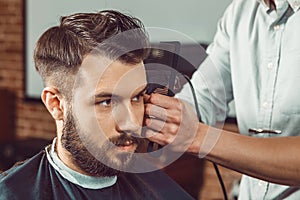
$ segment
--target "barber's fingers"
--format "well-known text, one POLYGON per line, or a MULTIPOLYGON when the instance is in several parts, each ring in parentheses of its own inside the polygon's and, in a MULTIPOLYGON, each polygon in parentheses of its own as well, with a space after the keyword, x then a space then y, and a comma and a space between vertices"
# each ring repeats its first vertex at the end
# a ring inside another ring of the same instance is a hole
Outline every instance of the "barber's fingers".
POLYGON ((148 128, 153 130, 157 132, 159 132, 165 135, 173 136, 176 135, 179 129, 179 128, 178 124, 170 122, 162 121, 158 119, 152 118, 146 118, 145 120, 145 124, 147 127, 148 128))
POLYGON ((169 108, 167 109, 150 103, 146 103, 148 104, 145 104, 145 113, 146 117, 159 119, 163 121, 170 122, 178 124, 180 124, 181 120, 182 111, 181 108, 181 104, 176 106, 173 107, 175 108, 169 108))
POLYGON ((167 117, 167 113, 166 109, 163 108, 152 104, 145 104, 145 111, 144 111, 146 115, 147 116, 151 118, 157 118, 163 120, 161 121, 165 121, 167 117))
POLYGON ((180 124, 181 122, 181 112, 183 111, 176 109, 165 109, 152 104, 145 104, 145 112, 146 118, 151 118, 158 119, 165 122, 171 122, 176 124, 180 124))
POLYGON ((152 129, 156 131, 157 132, 163 131, 162 130, 165 125, 165 122, 158 119, 152 118, 146 118, 144 121, 144 122, 148 129, 152 129))
POLYGON ((150 99, 151 95, 145 94, 143 95, 144 103, 149 103, 150 101, 150 99))
POLYGON ((173 97, 168 97, 170 96, 162 95, 157 93, 153 93, 150 95, 144 95, 144 99, 145 103, 149 103, 154 104, 156 105, 167 109, 176 107, 180 106, 180 101, 177 99, 173 97))
POLYGON ((147 129, 146 133, 145 133, 147 138, 151 141, 163 146, 164 146, 173 142, 174 138, 175 137, 168 137, 165 135, 159 132, 149 129, 147 129))

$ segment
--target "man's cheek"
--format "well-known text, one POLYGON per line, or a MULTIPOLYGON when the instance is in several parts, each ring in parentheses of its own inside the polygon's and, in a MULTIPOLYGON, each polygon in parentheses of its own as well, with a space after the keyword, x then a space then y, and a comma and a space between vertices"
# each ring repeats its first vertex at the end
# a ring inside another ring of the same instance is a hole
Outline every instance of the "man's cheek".
POLYGON ((141 128, 143 126, 144 114, 145 116, 144 109, 144 104, 142 104, 137 110, 136 117, 139 124, 138 124, 141 128))
POLYGON ((102 114, 104 113, 97 115, 97 124, 98 128, 97 130, 101 133, 105 135, 106 137, 110 137, 113 133, 116 128, 117 130, 117 123, 116 121, 111 114, 102 114))

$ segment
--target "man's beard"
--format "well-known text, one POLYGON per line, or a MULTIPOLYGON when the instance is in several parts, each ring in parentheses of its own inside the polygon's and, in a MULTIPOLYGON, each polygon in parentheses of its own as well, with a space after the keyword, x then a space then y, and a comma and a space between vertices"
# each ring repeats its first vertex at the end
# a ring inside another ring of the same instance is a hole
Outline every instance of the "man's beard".
POLYGON ((117 161, 112 160, 112 158, 107 155, 107 152, 111 152, 113 151, 112 147, 115 145, 120 145, 125 144, 126 141, 131 141, 139 147, 145 142, 145 139, 132 137, 125 133, 122 133, 119 137, 109 138, 109 141, 105 141, 100 148, 97 143, 91 139, 87 142, 82 142, 81 138, 79 135, 80 129, 77 125, 72 113, 69 112, 64 122, 63 131, 61 139, 62 146, 71 153, 73 161, 77 164, 78 167, 87 173, 93 176, 98 176, 102 177, 106 176, 114 176, 119 174, 132 166, 134 162, 134 152, 125 152, 123 153, 119 152, 117 156, 117 161), (97 159, 89 152, 90 148, 95 149, 91 152, 97 152, 97 159), (90 146, 87 150, 85 144, 90 146))

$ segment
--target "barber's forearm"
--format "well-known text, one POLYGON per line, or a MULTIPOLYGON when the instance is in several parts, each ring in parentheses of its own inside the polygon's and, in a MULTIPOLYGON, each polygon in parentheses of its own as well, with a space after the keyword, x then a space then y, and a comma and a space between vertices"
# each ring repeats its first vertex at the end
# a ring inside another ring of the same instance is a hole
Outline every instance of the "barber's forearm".
POLYGON ((300 159, 299 155, 300 151, 300 137, 272 138, 255 138, 217 129, 200 124, 196 140, 193 143, 189 151, 194 154, 206 155, 205 158, 216 163, 226 167, 254 177, 268 181, 282 184, 295 185, 300 186, 300 159), (210 134, 204 139, 205 134, 210 134))

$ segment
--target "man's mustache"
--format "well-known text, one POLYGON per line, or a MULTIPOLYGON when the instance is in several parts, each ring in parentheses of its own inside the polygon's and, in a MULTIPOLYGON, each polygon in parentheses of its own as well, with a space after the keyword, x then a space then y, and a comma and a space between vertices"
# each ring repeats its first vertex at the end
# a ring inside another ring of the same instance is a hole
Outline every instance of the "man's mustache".
POLYGON ((109 139, 110 142, 117 146, 126 146, 134 144, 138 144, 137 145, 141 144, 144 140, 143 138, 140 138, 132 136, 133 135, 135 134, 129 135, 126 133, 124 133, 119 136, 115 136, 110 138, 109 139))

